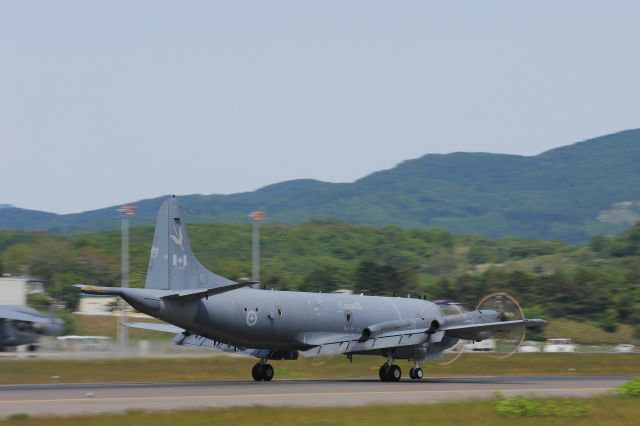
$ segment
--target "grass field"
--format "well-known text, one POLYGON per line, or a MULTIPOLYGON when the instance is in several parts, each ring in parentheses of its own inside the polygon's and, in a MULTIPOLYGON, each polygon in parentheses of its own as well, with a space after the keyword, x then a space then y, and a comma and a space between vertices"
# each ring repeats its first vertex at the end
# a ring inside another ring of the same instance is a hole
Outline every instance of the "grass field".
POLYGON ((161 426, 239 425, 259 426, 302 425, 412 425, 421 424, 458 426, 462 424, 479 425, 557 425, 570 424, 574 426, 587 425, 636 425, 640 414, 640 402, 637 398, 613 396, 576 400, 562 399, 546 400, 561 407, 577 405, 585 410, 579 414, 567 414, 523 416, 503 416, 498 413, 496 400, 484 400, 418 405, 375 406, 340 408, 270 408, 260 407, 162 412, 142 412, 132 411, 119 415, 100 415, 69 417, 52 417, 34 418, 18 415, 0 422, 0 426, 10 425, 31 426, 110 426, 116 424, 144 426, 148 425, 161 426))
MULTIPOLYGON (((147 358, 78 360, 6 359, 0 360, 0 384, 49 383, 52 376, 57 376, 62 383, 101 382, 171 381, 249 380, 251 366, 256 362, 254 358, 230 356, 213 356, 200 358, 147 358)), ((425 377, 460 375, 640 375, 640 354, 518 354, 506 360, 497 360, 483 354, 465 354, 452 366, 439 366, 437 362, 423 363, 425 377)), ((335 378, 376 378, 379 366, 385 361, 382 357, 355 356, 352 364, 341 356, 332 358, 302 358, 296 361, 276 361, 272 363, 276 371, 276 379, 335 378)), ((408 361, 398 361, 406 376, 411 365, 408 361)))

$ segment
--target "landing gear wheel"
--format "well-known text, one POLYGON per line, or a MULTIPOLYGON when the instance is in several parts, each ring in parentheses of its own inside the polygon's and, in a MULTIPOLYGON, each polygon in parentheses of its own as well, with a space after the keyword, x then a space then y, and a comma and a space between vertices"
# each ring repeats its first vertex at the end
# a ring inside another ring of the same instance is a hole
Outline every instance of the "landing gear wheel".
POLYGON ((399 381, 401 378, 401 370, 399 366, 395 365, 390 365, 384 364, 380 367, 379 374, 380 380, 385 382, 390 381, 399 381))
POLYGON ((259 364, 254 365, 252 369, 252 376, 255 381, 271 381, 274 375, 274 371, 273 367, 269 364, 263 364, 257 363, 259 364))
POLYGON ((421 368, 419 367, 415 368, 412 368, 410 371, 410 378, 416 380, 421 380, 423 377, 423 372, 421 368))
POLYGON ((401 370, 399 366, 395 365, 391 365, 388 370, 387 372, 388 376, 388 381, 396 381, 394 382, 400 381, 401 377, 401 370))
POLYGON ((381 381, 387 381, 387 374, 388 366, 385 364, 384 364, 380 367, 379 372, 379 377, 381 381))
POLYGON ((252 369, 251 373, 254 380, 257 381, 261 381, 262 379, 260 373, 260 372, 262 365, 258 364, 255 364, 252 368, 252 369))
POLYGON ((261 372, 262 380, 267 381, 271 381, 274 375, 274 371, 273 367, 269 364, 265 364, 261 366, 261 372))
POLYGON ((399 382, 402 377, 402 371, 396 364, 392 365, 382 364, 382 366, 378 372, 378 374, 383 382, 399 382))

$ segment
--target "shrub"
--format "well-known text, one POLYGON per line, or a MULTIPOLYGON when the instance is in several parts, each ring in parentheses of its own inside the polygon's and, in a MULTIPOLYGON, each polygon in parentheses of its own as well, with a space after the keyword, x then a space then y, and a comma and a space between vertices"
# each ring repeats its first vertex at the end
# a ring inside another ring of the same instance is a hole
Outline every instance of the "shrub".
POLYGON ((19 420, 26 420, 30 418, 30 415, 25 413, 15 413, 17 414, 10 415, 8 418, 8 420, 14 421, 19 420))
POLYGON ((619 395, 628 396, 632 396, 636 397, 640 396, 640 377, 637 377, 633 379, 618 387, 617 391, 619 395))
POLYGON ((549 416, 584 416, 588 414, 589 408, 584 404, 578 401, 568 400, 564 401, 546 400, 535 398, 531 398, 519 396, 508 398, 498 398, 496 401, 496 410, 499 415, 506 416, 534 417, 549 416))

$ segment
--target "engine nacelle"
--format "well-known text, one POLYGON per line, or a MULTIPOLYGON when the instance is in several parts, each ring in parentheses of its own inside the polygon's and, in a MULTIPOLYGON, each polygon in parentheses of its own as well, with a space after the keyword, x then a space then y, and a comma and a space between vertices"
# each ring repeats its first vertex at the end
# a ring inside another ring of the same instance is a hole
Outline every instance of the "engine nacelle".
POLYGON ((437 320, 432 320, 430 323, 428 319, 422 318, 414 318, 416 319, 396 320, 388 321, 374 324, 363 329, 362 334, 359 340, 364 341, 368 339, 391 331, 425 328, 429 328, 429 333, 434 331, 441 326, 437 320))

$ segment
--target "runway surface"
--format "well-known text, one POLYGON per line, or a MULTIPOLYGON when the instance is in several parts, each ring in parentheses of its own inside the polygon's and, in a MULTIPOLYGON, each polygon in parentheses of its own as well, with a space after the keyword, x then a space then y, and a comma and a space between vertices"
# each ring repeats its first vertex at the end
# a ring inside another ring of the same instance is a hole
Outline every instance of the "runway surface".
POLYGON ((277 380, 270 382, 236 381, 171 383, 115 383, 26 385, 10 385, 0 386, 0 417, 18 413, 26 413, 32 415, 68 415, 86 413, 119 412, 129 409, 142 409, 155 410, 262 405, 275 406, 350 406, 378 404, 425 403, 449 400, 492 397, 498 392, 505 396, 520 394, 534 394, 544 396, 588 396, 605 393, 629 378, 609 376, 605 377, 459 377, 426 379, 419 381, 404 380, 397 383, 383 383, 376 380, 277 380))

